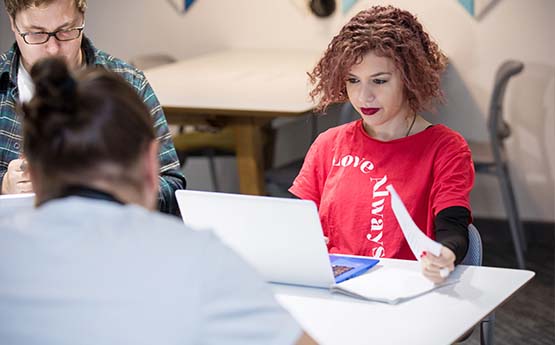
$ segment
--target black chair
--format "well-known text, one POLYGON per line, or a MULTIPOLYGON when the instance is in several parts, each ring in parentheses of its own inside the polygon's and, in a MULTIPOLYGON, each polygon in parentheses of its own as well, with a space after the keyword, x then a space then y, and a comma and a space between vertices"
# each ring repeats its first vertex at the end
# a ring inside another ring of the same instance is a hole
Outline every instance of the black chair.
POLYGON ((510 60, 503 63, 496 72, 495 81, 492 95, 490 101, 488 120, 489 142, 482 143, 474 142, 469 142, 474 162, 476 173, 484 173, 493 175, 497 177, 499 182, 504 206, 509 224, 511 236, 514 246, 518 267, 524 270, 525 262, 526 240, 517 205, 512 185, 508 167, 508 162, 504 142, 511 134, 510 127, 503 117, 503 104, 505 93, 509 80, 514 76, 522 72, 524 66, 522 62, 510 60))

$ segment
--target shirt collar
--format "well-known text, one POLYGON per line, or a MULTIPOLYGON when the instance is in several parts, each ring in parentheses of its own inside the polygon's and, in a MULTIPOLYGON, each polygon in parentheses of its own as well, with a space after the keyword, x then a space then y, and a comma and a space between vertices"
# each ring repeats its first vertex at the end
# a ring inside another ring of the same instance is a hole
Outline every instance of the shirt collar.
POLYGON ((88 66, 100 65, 104 65, 106 62, 104 58, 99 53, 98 49, 95 48, 92 42, 88 37, 84 36, 82 41, 81 48, 83 51, 85 64, 88 66))
POLYGON ((50 198, 41 201, 40 206, 52 200, 65 198, 67 197, 76 196, 91 199, 101 200, 113 202, 122 205, 126 204, 117 198, 112 194, 95 188, 82 185, 69 185, 62 190, 59 194, 50 198))

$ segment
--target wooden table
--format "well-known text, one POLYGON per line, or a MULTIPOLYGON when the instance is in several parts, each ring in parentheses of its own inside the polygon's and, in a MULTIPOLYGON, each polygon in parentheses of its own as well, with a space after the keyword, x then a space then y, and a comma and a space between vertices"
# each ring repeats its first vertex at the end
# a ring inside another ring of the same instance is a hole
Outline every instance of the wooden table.
POLYGON ((278 117, 297 117, 305 114, 313 108, 308 96, 309 86, 306 72, 311 70, 319 57, 319 53, 307 51, 267 50, 225 50, 199 56, 144 71, 162 105, 169 124, 189 124, 212 122, 233 127, 235 134, 236 153, 240 190, 242 194, 264 195, 263 158, 261 126, 278 117))

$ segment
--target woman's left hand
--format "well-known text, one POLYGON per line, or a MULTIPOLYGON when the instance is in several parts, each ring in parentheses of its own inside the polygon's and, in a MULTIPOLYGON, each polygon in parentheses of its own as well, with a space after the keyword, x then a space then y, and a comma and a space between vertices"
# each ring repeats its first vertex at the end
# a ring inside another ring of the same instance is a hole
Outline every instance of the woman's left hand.
POLYGON ((430 253, 425 252, 421 257, 422 272, 428 279, 437 284, 442 282, 447 278, 447 274, 442 276, 441 271, 445 272, 447 270, 450 274, 454 269, 455 255, 452 250, 442 245, 441 251, 439 256, 435 256, 430 253))

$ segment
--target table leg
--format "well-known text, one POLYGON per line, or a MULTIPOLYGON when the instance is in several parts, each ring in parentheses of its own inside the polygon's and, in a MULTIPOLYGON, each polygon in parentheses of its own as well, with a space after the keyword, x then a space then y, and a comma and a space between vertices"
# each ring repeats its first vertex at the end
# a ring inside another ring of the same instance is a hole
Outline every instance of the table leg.
POLYGON ((236 155, 240 187, 241 194, 260 195, 265 195, 265 191, 263 173, 263 156, 261 130, 260 125, 252 121, 232 125, 235 131, 236 149, 236 155))

